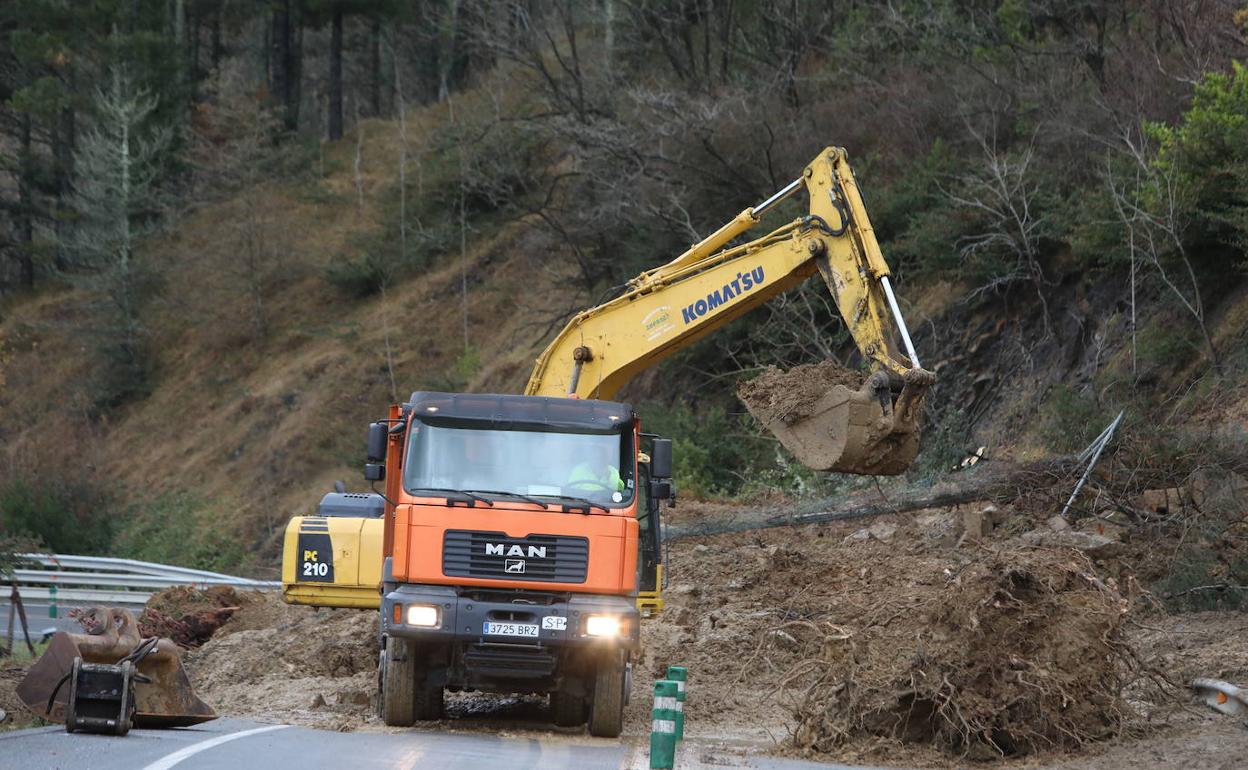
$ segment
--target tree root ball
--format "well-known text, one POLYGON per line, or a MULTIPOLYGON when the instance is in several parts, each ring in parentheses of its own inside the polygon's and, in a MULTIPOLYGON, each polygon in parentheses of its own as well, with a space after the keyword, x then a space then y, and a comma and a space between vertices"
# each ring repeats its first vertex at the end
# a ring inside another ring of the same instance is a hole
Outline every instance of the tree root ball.
POLYGON ((852 627, 838 627, 826 637, 817 658, 797 664, 820 672, 795 707, 795 744, 813 752, 827 752, 855 737, 874 736, 931 744, 963 756, 982 759, 1073 747, 1112 735, 1119 726, 1124 707, 1121 692, 1129 677, 1133 657, 1121 634, 1129 604, 1116 590, 1097 579, 1085 557, 1068 550, 1003 549, 948 575, 944 587, 914 586, 916 592, 932 596, 918 622, 886 617, 862 618, 852 627))

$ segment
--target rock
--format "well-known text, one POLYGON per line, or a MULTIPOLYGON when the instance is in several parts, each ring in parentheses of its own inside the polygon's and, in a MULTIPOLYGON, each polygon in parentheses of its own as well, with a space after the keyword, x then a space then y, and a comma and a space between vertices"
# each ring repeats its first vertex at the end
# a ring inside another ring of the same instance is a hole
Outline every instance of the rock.
POLYGON ((790 634, 783 630, 777 629, 770 632, 769 634, 780 647, 791 650, 795 650, 799 645, 798 640, 790 634))
POLYGON ((1059 515, 1056 515, 1047 520, 1047 525, 1049 529, 1055 532, 1062 532, 1070 529, 1070 524, 1065 518, 1059 515))
POLYGON ((708 546, 704 544, 699 544, 694 547, 694 551, 698 553, 705 553, 710 550, 708 546))
POLYGON ((980 514, 989 520, 992 524, 994 528, 1003 524, 1009 519, 1009 513, 1000 509, 994 505, 990 504, 981 509, 980 514))
POLYGON ((869 535, 882 542, 886 542, 891 539, 896 533, 898 528, 897 525, 885 522, 877 522, 868 528, 869 535))
POLYGON ((1130 530, 1121 524, 1095 517, 1088 517, 1078 521, 1075 528, 1080 531, 1101 535, 1118 542, 1126 542, 1129 538, 1130 530))
POLYGON ((670 589, 671 593, 678 595, 696 596, 700 595, 701 591, 697 585, 690 583, 682 583, 674 586, 670 589))
POLYGON ((323 708, 327 706, 327 702, 323 694, 317 693, 312 700, 310 708, 323 708))
POLYGON ((1137 506, 1149 511, 1163 514, 1170 513, 1172 509, 1180 511, 1187 496, 1178 486, 1172 488, 1147 490, 1141 493, 1137 506))
POLYGON ((4 709, 0 709, 0 724, 6 721, 8 716, 6 711, 4 709))
POLYGON ((1047 547, 1065 547, 1078 549, 1094 559, 1110 558, 1120 553, 1123 547, 1121 543, 1103 535, 1087 532, 1068 530, 1057 532, 1040 529, 1023 534, 1020 539, 1028 545, 1047 547))
POLYGON ((349 690, 347 691, 342 691, 337 694, 337 703, 341 705, 368 705, 370 698, 369 694, 361 690, 349 690))
POLYGON ((864 528, 856 531, 843 539, 843 543, 862 542, 866 541, 871 538, 871 534, 869 530, 864 528))
POLYGON ((962 527, 964 536, 973 539, 983 537, 990 534, 994 526, 991 518, 985 514, 983 510, 966 509, 962 513, 962 527))

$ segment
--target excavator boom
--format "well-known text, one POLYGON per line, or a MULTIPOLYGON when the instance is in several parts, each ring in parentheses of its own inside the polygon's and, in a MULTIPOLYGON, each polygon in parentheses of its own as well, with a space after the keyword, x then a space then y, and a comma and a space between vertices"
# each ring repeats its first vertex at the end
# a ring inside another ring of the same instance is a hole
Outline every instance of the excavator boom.
POLYGON ((889 281, 889 268, 882 255, 843 148, 824 149, 797 180, 758 206, 747 210, 677 258, 630 281, 626 293, 575 316, 539 357, 525 394, 610 399, 634 375, 818 273, 822 276, 857 346, 875 373, 859 389, 835 385, 813 407, 796 414, 765 401, 745 399, 747 407, 801 462, 815 469, 886 476, 903 472, 917 454, 922 397, 935 378, 921 368, 889 281), (768 210, 803 187, 809 195, 809 213, 753 241, 730 247, 728 243, 757 225, 768 210))

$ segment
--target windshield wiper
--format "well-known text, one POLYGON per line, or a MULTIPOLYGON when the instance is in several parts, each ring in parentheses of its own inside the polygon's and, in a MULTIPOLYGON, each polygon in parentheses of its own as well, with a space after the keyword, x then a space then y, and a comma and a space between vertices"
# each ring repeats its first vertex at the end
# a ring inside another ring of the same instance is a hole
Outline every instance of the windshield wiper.
POLYGON ((422 492, 430 492, 437 493, 437 496, 445 496, 449 503, 455 496, 483 503, 488 506, 493 507, 493 502, 485 498, 464 490, 445 488, 420 487, 410 491, 414 494, 422 492))
POLYGON ((517 499, 537 505, 541 506, 545 508, 547 504, 533 497, 518 493, 508 491, 490 490, 471 490, 471 492, 512 498, 517 499))
POLYGON ((610 509, 600 503, 596 503, 586 498, 559 494, 544 494, 543 497, 548 497, 580 504, 584 506, 587 513, 591 506, 599 508, 605 512, 610 512, 610 509))

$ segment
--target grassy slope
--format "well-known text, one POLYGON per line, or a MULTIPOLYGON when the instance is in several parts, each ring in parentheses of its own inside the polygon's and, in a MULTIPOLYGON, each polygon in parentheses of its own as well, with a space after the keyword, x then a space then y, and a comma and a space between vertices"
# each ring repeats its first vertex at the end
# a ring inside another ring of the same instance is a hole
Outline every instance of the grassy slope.
MULTIPOLYGON (((0 338, 7 353, 0 407, 0 469, 27 470, 54 457, 72 469, 83 463, 103 477, 123 482, 132 500, 180 490, 211 504, 220 526, 237 528, 260 557, 257 569, 271 568, 277 536, 289 515, 310 510, 336 478, 357 488, 366 422, 383 415, 392 395, 385 341, 388 326, 396 392, 401 399, 414 389, 457 385, 510 392, 522 387, 552 312, 585 301, 560 286, 566 273, 557 254, 533 245, 520 222, 471 236, 463 261, 458 255, 393 285, 384 299, 348 300, 322 278, 322 269, 337 254, 351 254, 357 240, 377 231, 387 197, 396 194, 398 146, 396 123, 369 121, 363 125, 360 204, 354 170, 355 136, 325 148, 325 176, 318 184, 270 185, 260 196, 260 218, 283 222, 281 288, 265 299, 270 328, 262 338, 251 333, 248 303, 228 273, 232 202, 203 205, 177 222, 168 235, 149 245, 148 253, 166 263, 166 289, 145 315, 159 363, 152 395, 93 425, 85 416, 92 385, 88 346, 77 333, 88 297, 82 289, 60 284, 12 301, 0 311, 0 338), (463 377, 452 375, 462 354, 461 265, 468 269, 469 338, 483 362, 463 377)), ((418 115, 408 126, 409 146, 420 146, 422 126, 437 120, 437 115, 418 115)))

